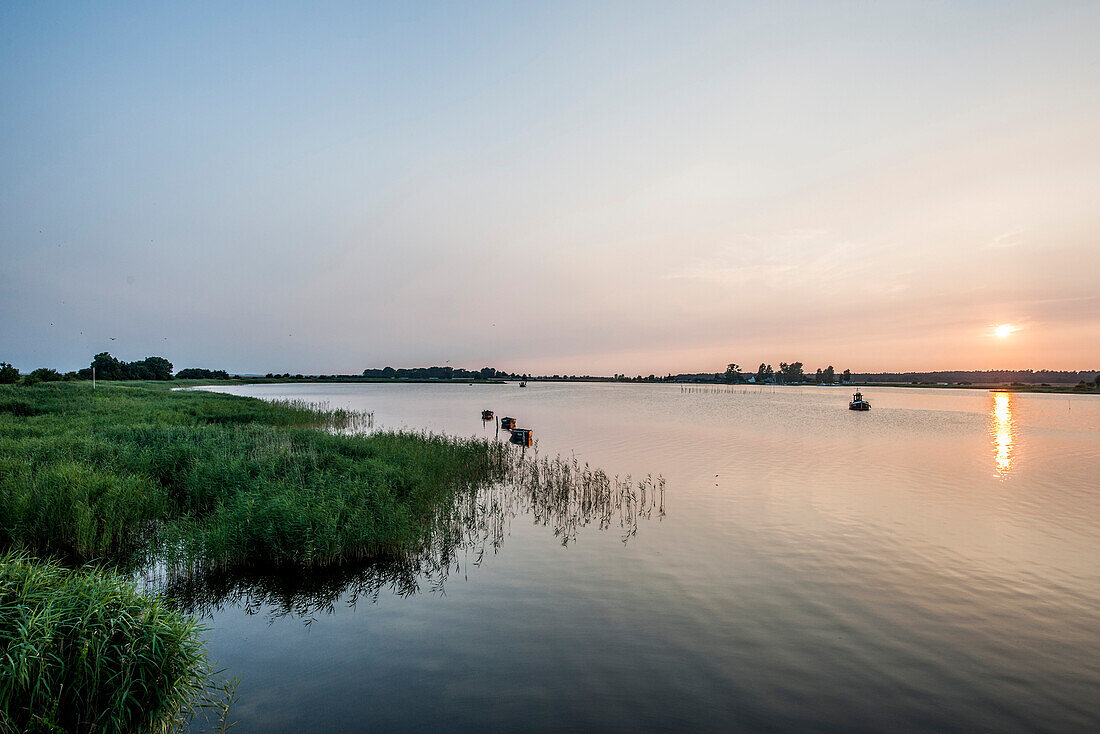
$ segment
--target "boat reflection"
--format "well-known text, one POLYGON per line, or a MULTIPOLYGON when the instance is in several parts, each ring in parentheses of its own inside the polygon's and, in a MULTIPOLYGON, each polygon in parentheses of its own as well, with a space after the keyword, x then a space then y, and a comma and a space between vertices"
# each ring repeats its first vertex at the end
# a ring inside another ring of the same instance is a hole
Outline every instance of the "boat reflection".
POLYGON ((263 613, 273 619, 289 616, 312 622, 317 616, 334 612, 337 604, 352 607, 364 600, 374 603, 384 591, 403 598, 424 592, 445 593, 444 584, 451 575, 464 573, 498 551, 509 534, 512 519, 529 516, 534 523, 550 528, 563 546, 578 540, 578 531, 588 526, 620 533, 624 544, 637 533, 640 520, 665 517, 663 477, 639 479, 613 477, 572 460, 539 458, 536 452, 512 451, 505 481, 471 489, 439 508, 426 529, 421 547, 416 551, 333 568, 303 572, 227 571, 192 567, 174 570, 161 565, 146 573, 146 585, 165 596, 175 606, 195 615, 209 616, 226 607, 241 607, 249 614, 263 613))
POLYGON ((991 432, 995 457, 996 471, 998 476, 1007 476, 1012 467, 1012 456, 1015 434, 1015 426, 1012 409, 1012 393, 995 393, 993 397, 993 405, 991 415, 991 432))

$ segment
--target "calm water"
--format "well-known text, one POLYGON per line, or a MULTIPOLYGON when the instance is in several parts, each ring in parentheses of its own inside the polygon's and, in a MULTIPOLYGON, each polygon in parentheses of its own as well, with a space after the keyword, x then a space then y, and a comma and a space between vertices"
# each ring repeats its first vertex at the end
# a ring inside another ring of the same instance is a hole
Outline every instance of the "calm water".
POLYGON ((864 390, 874 409, 864 415, 846 410, 849 391, 838 388, 704 388, 690 393, 675 385, 533 384, 525 390, 513 385, 266 385, 221 390, 265 398, 297 398, 374 412, 374 428, 426 429, 460 435, 495 435, 479 418, 486 407, 534 429, 540 454, 568 454, 613 474, 665 478, 665 515, 654 511, 625 543, 623 528, 583 527, 569 544, 521 509, 504 521, 505 541, 482 555, 466 551, 447 572, 421 577, 418 589, 382 568, 351 579, 323 580, 315 594, 245 587, 209 614, 211 653, 241 681, 237 731, 469 730, 946 731, 1100 731, 1100 401, 1094 397, 883 388, 864 390))

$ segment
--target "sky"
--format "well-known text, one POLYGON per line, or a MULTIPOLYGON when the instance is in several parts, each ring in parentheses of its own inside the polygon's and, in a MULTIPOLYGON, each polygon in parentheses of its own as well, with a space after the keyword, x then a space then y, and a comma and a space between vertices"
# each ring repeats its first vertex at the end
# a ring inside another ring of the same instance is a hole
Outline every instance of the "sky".
POLYGON ((0 358, 21 368, 77 369, 103 350, 127 361, 162 354, 176 365, 244 372, 356 373, 367 367, 445 365, 547 374, 665 374, 794 362, 864 371, 958 369, 1099 369, 1100 342, 1100 2, 918 2, 786 3, 0 3, 0 358))

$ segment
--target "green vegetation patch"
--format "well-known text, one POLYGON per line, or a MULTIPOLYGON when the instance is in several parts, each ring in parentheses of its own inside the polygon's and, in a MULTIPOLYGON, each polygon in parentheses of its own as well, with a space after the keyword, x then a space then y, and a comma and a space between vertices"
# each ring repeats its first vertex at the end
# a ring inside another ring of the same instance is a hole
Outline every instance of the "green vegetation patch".
POLYGON ((87 568, 72 571, 54 563, 29 560, 25 555, 10 552, 0 558, 0 731, 53 732, 148 732, 177 730, 195 698, 206 688, 204 655, 195 622, 136 591, 133 585, 108 572, 87 568))
POLYGON ((26 386, 0 386, 0 405, 19 405, 18 410, 0 411, 0 543, 75 560, 148 561, 154 557, 179 568, 291 567, 312 568, 417 548, 439 502, 504 475, 508 448, 495 442, 408 433, 352 435, 342 431, 355 425, 357 414, 298 403, 276 403, 202 391, 175 391, 117 384, 92 387, 81 382, 55 382, 26 386))

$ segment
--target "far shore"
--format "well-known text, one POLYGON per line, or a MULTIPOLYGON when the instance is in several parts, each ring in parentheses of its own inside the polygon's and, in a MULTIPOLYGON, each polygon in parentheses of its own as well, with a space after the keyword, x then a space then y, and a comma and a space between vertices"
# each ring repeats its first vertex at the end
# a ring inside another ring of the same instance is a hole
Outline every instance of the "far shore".
MULTIPOLYGON (((787 384, 775 384, 675 381, 653 380, 622 380, 590 378, 528 378, 528 382, 565 383, 671 384, 707 387, 852 388, 885 387, 975 390, 1021 393, 1044 393, 1100 396, 1100 389, 1093 387, 1082 389, 1079 385, 1063 384, 972 384, 881 382, 861 382, 818 384, 811 382, 787 384)), ((520 382, 510 379, 476 380, 462 379, 450 380, 436 379, 382 378, 346 376, 324 376, 277 378, 240 376, 225 380, 209 379, 175 380, 158 384, 179 387, 191 387, 229 385, 315 383, 319 384, 358 383, 498 385, 520 382)), ((154 383, 141 382, 133 384, 150 385, 154 383)))

